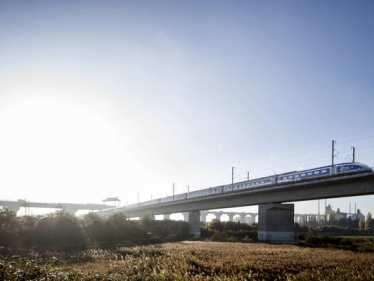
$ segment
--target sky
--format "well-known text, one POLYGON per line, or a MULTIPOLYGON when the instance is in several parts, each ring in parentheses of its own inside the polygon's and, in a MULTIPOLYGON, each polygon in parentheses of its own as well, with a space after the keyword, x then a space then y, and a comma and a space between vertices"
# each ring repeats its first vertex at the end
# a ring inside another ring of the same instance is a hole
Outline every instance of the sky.
MULTIPOLYGON (((324 165, 331 163, 331 140, 336 138, 337 162, 351 161, 351 146, 356 145, 358 161, 374 166, 374 1, 104 1, 0 1, 0 198, 50 202, 100 202, 107 197, 118 196, 124 204, 168 195, 174 182, 178 193, 198 189, 231 182, 231 166, 235 167, 235 180, 243 180, 249 170, 251 178, 324 165)), ((364 213, 374 212, 374 196, 327 200, 334 206, 346 211, 356 203, 364 213)), ((317 213, 317 201, 296 203, 296 212, 317 213)))

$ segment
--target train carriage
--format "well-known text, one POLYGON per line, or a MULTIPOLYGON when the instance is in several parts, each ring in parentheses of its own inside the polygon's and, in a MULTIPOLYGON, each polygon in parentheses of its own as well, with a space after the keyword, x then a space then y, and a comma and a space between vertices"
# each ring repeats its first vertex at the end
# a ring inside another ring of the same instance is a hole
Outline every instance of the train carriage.
POLYGON ((280 184, 307 180, 332 176, 337 176, 347 174, 367 172, 373 172, 373 170, 367 165, 360 163, 343 163, 332 166, 326 166, 300 171, 295 171, 282 174, 239 182, 232 184, 222 185, 180 194, 152 200, 140 203, 140 206, 145 206, 155 204, 189 199, 190 198, 198 198, 216 194, 227 193, 252 189, 256 189, 276 184, 280 184))

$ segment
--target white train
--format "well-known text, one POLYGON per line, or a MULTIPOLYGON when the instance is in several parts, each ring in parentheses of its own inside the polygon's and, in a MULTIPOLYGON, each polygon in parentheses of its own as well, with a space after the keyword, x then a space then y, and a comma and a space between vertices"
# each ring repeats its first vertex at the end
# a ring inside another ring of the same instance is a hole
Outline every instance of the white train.
POLYGON ((312 179, 349 174, 368 172, 373 172, 373 170, 367 165, 360 163, 344 163, 331 166, 327 166, 301 171, 295 171, 277 175, 259 178, 241 182, 213 187, 175 195, 143 202, 138 204, 138 206, 144 206, 168 202, 190 199, 191 198, 195 198, 218 194, 241 191, 249 189, 257 189, 272 185, 289 183, 291 182, 304 181, 312 179))

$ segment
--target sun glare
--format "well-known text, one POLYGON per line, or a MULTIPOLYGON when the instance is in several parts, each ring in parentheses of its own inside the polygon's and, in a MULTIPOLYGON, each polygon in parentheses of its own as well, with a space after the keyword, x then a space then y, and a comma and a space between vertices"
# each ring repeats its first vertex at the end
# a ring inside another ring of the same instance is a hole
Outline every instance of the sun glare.
POLYGON ((98 103, 92 102, 83 104, 77 101, 57 99, 23 99, 19 101, 10 101, 0 112, 0 128, 1 132, 0 147, 0 168, 2 172, 0 183, 2 187, 3 197, 14 199, 16 189, 24 192, 21 196, 39 201, 46 197, 50 201, 54 198, 60 202, 65 200, 82 202, 93 200, 85 200, 85 194, 90 193, 91 197, 94 192, 98 199, 111 193, 110 187, 115 188, 121 184, 121 173, 128 168, 126 159, 133 158, 131 151, 127 150, 126 139, 121 138, 110 111, 98 103))

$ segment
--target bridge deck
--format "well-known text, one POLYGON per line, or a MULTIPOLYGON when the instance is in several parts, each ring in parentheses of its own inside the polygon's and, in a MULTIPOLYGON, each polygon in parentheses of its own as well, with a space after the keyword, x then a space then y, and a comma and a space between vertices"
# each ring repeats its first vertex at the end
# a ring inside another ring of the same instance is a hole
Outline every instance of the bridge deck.
POLYGON ((165 214, 181 212, 187 212, 195 210, 207 210, 247 206, 271 203, 279 203, 341 197, 374 194, 374 172, 332 177, 320 179, 312 179, 307 181, 278 184, 255 189, 249 189, 225 193, 215 194, 207 196, 167 202, 144 206, 133 205, 124 207, 109 209, 97 212, 99 214, 105 216, 118 212, 122 212, 131 217, 137 217, 152 214, 165 214))

